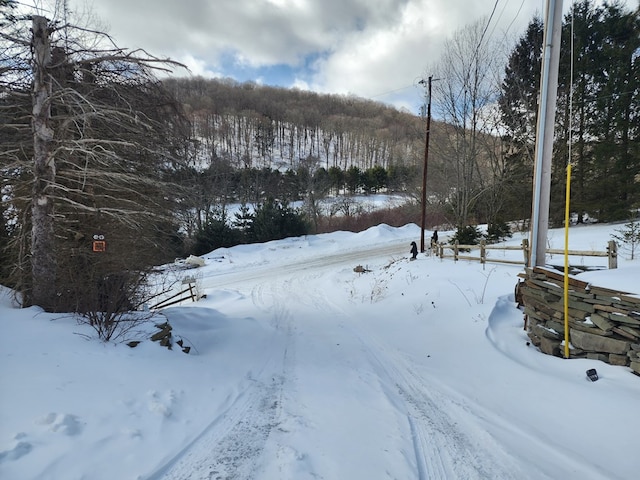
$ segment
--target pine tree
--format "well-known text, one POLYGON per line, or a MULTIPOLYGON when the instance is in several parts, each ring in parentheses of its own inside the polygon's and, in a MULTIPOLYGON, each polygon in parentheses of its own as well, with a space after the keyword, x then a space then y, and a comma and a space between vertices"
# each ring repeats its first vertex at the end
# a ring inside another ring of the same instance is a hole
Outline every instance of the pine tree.
MULTIPOLYGON (((640 201, 640 147, 638 123, 640 116, 640 57, 636 54, 640 48, 640 17, 637 12, 628 12, 619 2, 597 6, 593 0, 583 0, 575 5, 564 20, 560 64, 559 80, 551 192, 551 221, 561 223, 564 202, 565 168, 568 161, 568 142, 572 143, 573 180, 572 185, 572 207, 579 212, 579 221, 585 213, 604 221, 625 219, 629 209, 640 201), (569 94, 572 90, 574 95, 570 102, 569 94), (574 46, 571 52, 571 34, 574 46), (570 85, 571 75, 575 81, 570 85)), ((535 18, 509 57, 499 103, 506 130, 505 139, 510 142, 510 168, 519 173, 520 182, 514 182, 513 205, 523 205, 521 217, 527 218, 530 200, 521 194, 531 191, 532 164, 537 110, 536 103, 540 73, 540 57, 542 45, 542 23, 535 18)))

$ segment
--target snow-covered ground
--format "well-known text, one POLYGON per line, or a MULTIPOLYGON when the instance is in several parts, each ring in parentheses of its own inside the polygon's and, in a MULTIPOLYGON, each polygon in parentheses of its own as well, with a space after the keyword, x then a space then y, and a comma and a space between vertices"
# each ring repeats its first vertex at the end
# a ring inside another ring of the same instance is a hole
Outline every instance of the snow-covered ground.
MULTIPOLYGON (((394 229, 383 225, 357 234, 341 232, 217 250, 206 256, 206 266, 184 273, 195 274, 206 299, 163 310, 177 339, 192 347, 190 355, 146 341, 134 348, 91 340, 92 330, 70 318, 43 313, 38 308, 16 309, 6 289, 0 296, 0 479, 16 480, 307 479, 632 479, 640 472, 638 451, 640 379, 627 368, 611 366, 597 361, 553 358, 528 345, 522 315, 513 302, 514 286, 522 266, 446 260, 419 254, 417 261, 409 261, 409 242, 420 239, 417 225, 394 229), (590 383, 584 371, 596 367, 601 379, 590 383), (367 273, 353 272, 357 264, 366 267, 367 273)), ((640 292, 640 263, 620 258, 620 269, 583 274, 590 282, 640 292)), ((603 250, 617 226, 597 225, 571 228, 570 249, 603 250)), ((563 231, 549 231, 551 247, 563 247, 563 231)), ((605 265, 606 259, 576 259, 586 265, 605 265)), ((509 244, 520 244, 522 237, 516 234, 509 244)), ((490 257, 508 256, 491 250, 490 257)), ((557 255, 550 262, 563 263, 557 255)))

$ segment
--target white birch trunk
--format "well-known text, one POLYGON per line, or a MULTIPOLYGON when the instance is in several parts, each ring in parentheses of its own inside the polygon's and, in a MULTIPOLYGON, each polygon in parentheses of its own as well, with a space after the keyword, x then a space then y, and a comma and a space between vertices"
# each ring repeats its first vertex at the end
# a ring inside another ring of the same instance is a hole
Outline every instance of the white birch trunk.
POLYGON ((31 302, 48 310, 55 309, 56 291, 55 287, 56 271, 56 264, 54 248, 54 203, 50 193, 55 180, 55 164, 53 156, 53 141, 54 133, 51 127, 51 104, 52 83, 49 71, 51 56, 48 23, 46 17, 34 16, 32 21, 33 35, 33 68, 34 78, 33 93, 32 126, 34 141, 34 180, 32 196, 32 225, 31 248, 32 281, 31 302))

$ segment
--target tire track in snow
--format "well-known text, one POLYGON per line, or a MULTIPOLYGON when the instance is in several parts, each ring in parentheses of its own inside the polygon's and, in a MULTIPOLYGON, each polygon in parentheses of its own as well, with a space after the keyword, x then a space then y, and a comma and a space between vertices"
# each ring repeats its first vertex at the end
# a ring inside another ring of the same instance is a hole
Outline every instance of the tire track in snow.
MULTIPOLYGON (((260 465, 265 445, 273 430, 283 421, 282 400, 285 393, 285 384, 295 381, 291 376, 292 365, 295 361, 294 325, 287 305, 296 302, 312 309, 337 314, 342 312, 320 290, 301 287, 309 284, 319 275, 316 270, 387 255, 400 254, 400 245, 393 245, 368 251, 344 253, 283 266, 275 274, 272 267, 227 273, 203 279, 203 288, 213 288, 236 283, 251 284, 251 298, 254 306, 271 314, 271 322, 276 329, 285 333, 286 340, 253 381, 230 405, 224 414, 213 421, 200 436, 147 480, 194 480, 251 479, 260 465)), ((451 399, 437 392, 398 358, 394 357, 370 336, 343 323, 353 337, 361 344, 391 403, 406 416, 411 436, 419 480, 458 479, 502 479, 519 478, 510 472, 508 466, 501 467, 490 449, 495 447, 490 441, 483 447, 484 436, 469 435, 469 429, 461 429, 451 414, 451 399), (393 386, 394 392, 384 386, 393 386)), ((286 448, 275 440, 276 468, 286 470, 286 448)))
MULTIPOLYGON (((287 297, 291 292, 289 286, 295 279, 272 281, 272 271, 248 274, 249 279, 255 282, 251 290, 251 299, 255 306, 271 315, 270 321, 276 330, 284 333, 284 341, 281 347, 275 346, 269 359, 245 389, 232 400, 224 413, 212 421, 199 436, 149 476, 145 480, 218 480, 251 479, 260 462, 260 458, 271 431, 281 423, 284 385, 290 375, 291 367, 295 357, 295 344, 292 340, 294 330, 289 311, 286 307, 287 297)), ((291 267, 288 271, 298 272, 309 269, 308 265, 291 267)), ((243 276, 242 283, 248 282, 247 276, 243 276)), ((298 301, 304 297, 297 295, 298 301)), ((223 280, 222 285, 230 283, 223 280)), ((285 458, 277 461, 284 463, 285 458)))
POLYGON ((479 424, 472 419, 472 414, 456 407, 452 399, 436 390, 435 385, 429 384, 412 370, 404 361, 390 354, 373 338, 351 328, 353 335, 360 339, 363 346, 368 352, 373 366, 383 381, 395 386, 397 395, 401 400, 400 406, 394 393, 387 393, 392 403, 405 410, 411 433, 415 454, 419 480, 479 479, 489 479, 502 480, 528 478, 518 471, 517 463, 511 460, 508 455, 479 424), (466 426, 460 426, 462 419, 466 422, 466 426))
MULTIPOLYGON (((230 401, 224 413, 212 421, 197 438, 150 476, 146 480, 229 480, 252 479, 258 465, 267 440, 273 428, 277 427, 280 414, 284 383, 292 354, 291 330, 287 321, 287 311, 283 310, 274 312, 273 324, 276 330, 284 333, 284 340, 277 342, 278 336, 274 336, 271 352, 256 374, 248 378, 244 389, 230 401)), ((258 299, 262 286, 254 288, 255 296, 254 302, 261 303, 258 299)))
MULTIPOLYGON (((360 331, 343 323, 348 331, 362 346, 381 384, 392 385, 398 390, 391 392, 383 386, 382 390, 387 392, 390 402, 405 413, 410 430, 419 480, 480 479, 490 478, 500 480, 520 478, 507 468, 500 467, 489 446, 483 447, 484 439, 470 438, 466 431, 460 428, 445 407, 451 405, 451 400, 444 395, 436 395, 432 386, 428 385, 401 361, 386 353, 382 345, 360 331)), ((255 306, 285 311, 284 302, 301 304, 316 310, 341 315, 345 313, 333 304, 322 292, 316 289, 301 290, 300 285, 307 285, 320 274, 296 275, 294 274, 286 279, 281 277, 268 285, 263 283, 253 290, 252 295, 255 306)))
POLYGON ((203 432, 181 451, 152 474, 145 479, 149 480, 220 480, 249 478, 253 463, 260 452, 272 425, 273 416, 268 411, 273 407, 270 403, 274 390, 278 389, 279 379, 275 377, 270 385, 262 385, 258 384, 250 386, 234 399, 224 413, 207 426, 203 432))
MULTIPOLYGON (((407 369, 408 366, 386 353, 382 345, 360 331, 343 323, 351 335, 361 344, 391 403, 405 413, 410 430, 419 480, 448 480, 452 478, 471 479, 482 479, 489 478, 502 480, 519 478, 505 469, 500 468, 489 449, 481 447, 482 442, 468 436, 449 415, 444 407, 452 402, 444 395, 434 398, 434 393, 428 394, 428 390, 433 388, 407 369), (396 391, 390 393, 384 384, 395 386, 396 391)), ((276 312, 275 318, 285 318, 284 312, 289 312, 284 305, 296 303, 318 311, 341 315, 343 311, 337 307, 318 289, 303 290, 299 285, 308 285, 321 274, 314 273, 299 274, 302 270, 286 271, 287 275, 269 283, 261 283, 252 289, 252 300, 259 308, 276 312)))

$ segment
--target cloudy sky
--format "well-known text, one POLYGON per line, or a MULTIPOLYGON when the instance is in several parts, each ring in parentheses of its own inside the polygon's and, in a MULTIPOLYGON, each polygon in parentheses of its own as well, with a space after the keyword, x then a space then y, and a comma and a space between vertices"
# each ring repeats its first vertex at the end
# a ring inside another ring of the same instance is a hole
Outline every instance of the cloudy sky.
MULTIPOLYGON (((438 59, 443 49, 443 42, 455 32, 474 22, 481 21, 487 23, 487 40, 513 40, 520 36, 534 15, 544 16, 546 0, 183 0, 69 0, 70 7, 77 12, 89 9, 95 14, 121 47, 142 48, 155 55, 169 57, 188 65, 191 74, 209 77, 230 77, 242 82, 249 81, 285 87, 297 87, 325 93, 350 94, 406 108, 415 114, 423 101, 424 89, 417 83, 438 59)), ((626 5, 636 7, 638 0, 626 0, 626 5)), ((565 11, 572 2, 564 0, 565 11)))

